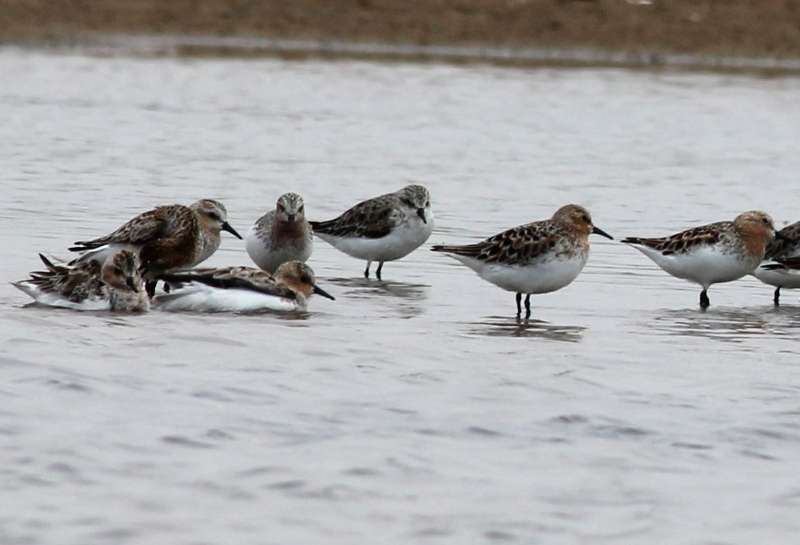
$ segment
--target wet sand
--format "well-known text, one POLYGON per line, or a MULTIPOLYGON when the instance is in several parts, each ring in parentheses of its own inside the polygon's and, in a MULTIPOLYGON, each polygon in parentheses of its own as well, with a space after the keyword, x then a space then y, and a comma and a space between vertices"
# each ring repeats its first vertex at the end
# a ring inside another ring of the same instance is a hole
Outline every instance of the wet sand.
POLYGON ((83 1, 61 0, 1 0, 0 5, 0 42, 17 43, 79 44, 97 35, 124 34, 214 36, 243 36, 285 40, 339 41, 363 43, 531 48, 588 48, 615 52, 785 58, 800 58, 800 3, 793 0, 733 0, 722 2, 687 0, 504 0, 422 0, 411 3, 399 0, 294 0, 290 2, 242 0, 136 0, 101 0, 83 1))

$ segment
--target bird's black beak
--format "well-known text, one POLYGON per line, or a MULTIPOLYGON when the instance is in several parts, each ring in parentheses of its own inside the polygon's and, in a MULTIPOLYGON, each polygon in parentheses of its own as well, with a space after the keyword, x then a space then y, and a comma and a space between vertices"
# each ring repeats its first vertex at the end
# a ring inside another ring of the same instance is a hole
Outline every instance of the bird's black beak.
POLYGON ((241 240, 243 238, 242 237, 227 221, 222 223, 221 228, 221 229, 230 233, 236 237, 241 240))
POLYGON ((313 287, 313 293, 317 294, 335 301, 335 297, 334 297, 324 290, 315 284, 313 287))
POLYGON ((288 217, 287 218, 290 223, 291 223, 295 221, 295 216, 294 214, 290 214, 286 216, 288 217))
POLYGON ((614 240, 613 237, 601 229, 595 226, 593 226, 592 231, 593 234, 597 234, 609 239, 610 240, 614 240))
POLYGON ((134 292, 137 293, 140 291, 139 287, 136 283, 133 278, 127 278, 126 283, 129 288, 134 292))
POLYGON ((427 221, 425 215, 425 209, 423 208, 418 208, 417 210, 417 214, 426 225, 427 223, 427 221))

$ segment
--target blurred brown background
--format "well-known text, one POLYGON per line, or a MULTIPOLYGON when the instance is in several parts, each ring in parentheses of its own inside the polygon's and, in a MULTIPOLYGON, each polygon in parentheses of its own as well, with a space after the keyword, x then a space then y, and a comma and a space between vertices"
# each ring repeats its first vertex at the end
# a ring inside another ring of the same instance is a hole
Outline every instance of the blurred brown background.
POLYGON ((515 46, 597 47, 614 50, 680 52, 787 57, 800 57, 800 0, 350 0, 0 0, 0 38, 4 41, 74 41, 94 32, 263 36, 273 38, 300 38, 420 44, 457 44, 515 46))

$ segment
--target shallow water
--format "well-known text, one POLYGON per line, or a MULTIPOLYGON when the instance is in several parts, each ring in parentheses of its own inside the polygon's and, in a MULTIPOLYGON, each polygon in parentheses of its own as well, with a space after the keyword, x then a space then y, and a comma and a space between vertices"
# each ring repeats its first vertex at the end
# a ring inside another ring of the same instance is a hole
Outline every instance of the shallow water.
MULTIPOLYGON (((513 296, 486 284, 455 262, 423 249, 383 268, 385 283, 360 279, 362 265, 318 241, 311 263, 337 302, 314 298, 307 314, 289 315, 81 314, 37 307, 6 283, 37 267, 37 250, 63 255, 68 243, 106 232, 151 205, 218 197, 228 204, 232 224, 242 232, 286 190, 301 192, 311 218, 329 218, 358 200, 419 180, 431 188, 438 225, 429 243, 471 241, 517 224, 549 216, 561 203, 578 202, 591 208, 597 225, 615 235, 658 235, 761 207, 781 222, 796 220, 799 79, 758 79, 738 76, 601 70, 535 70, 370 63, 96 58, 0 50, 0 159, 5 201, 0 216, 0 397, 0 542, 4 544, 209 543, 792 543, 800 530, 797 458, 800 453, 800 380, 798 295, 786 291, 781 309, 771 306, 771 289, 751 279, 712 288, 710 312, 697 311, 697 288, 664 275, 635 250, 597 238, 587 267, 574 284, 557 293, 534 298, 534 320, 516 324, 513 296)), ((210 265, 248 263, 243 243, 227 236, 210 265)))

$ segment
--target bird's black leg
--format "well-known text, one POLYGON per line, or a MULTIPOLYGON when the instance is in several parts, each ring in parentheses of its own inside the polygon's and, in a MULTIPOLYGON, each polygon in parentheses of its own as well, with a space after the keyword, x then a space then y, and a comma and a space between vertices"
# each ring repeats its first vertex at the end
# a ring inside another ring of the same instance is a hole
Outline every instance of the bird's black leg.
POLYGON ((366 268, 364 272, 364 276, 367 280, 369 277, 369 272, 371 264, 371 261, 367 261, 367 262, 366 268))
POLYGON ((150 280, 146 281, 145 286, 146 292, 149 298, 153 298, 154 297, 157 285, 158 280, 150 280))
POLYGON ((376 276, 378 280, 382 280, 381 273, 384 262, 382 261, 380 261, 378 266, 376 270, 376 276))
POLYGON ((517 320, 521 318, 521 298, 522 294, 520 293, 516 293, 517 316, 517 320))
POLYGON ((780 293, 781 287, 777 287, 775 290, 773 299, 775 307, 779 306, 780 297, 780 293))
POLYGON ((527 293, 525 300, 526 316, 526 320, 530 318, 531 314, 531 308, 530 301, 531 295, 527 293))
POLYGON ((701 309, 706 309, 710 306, 710 302, 709 298, 707 294, 707 290, 703 289, 701 292, 700 297, 700 305, 701 309))

